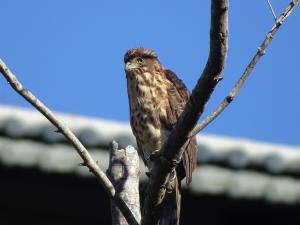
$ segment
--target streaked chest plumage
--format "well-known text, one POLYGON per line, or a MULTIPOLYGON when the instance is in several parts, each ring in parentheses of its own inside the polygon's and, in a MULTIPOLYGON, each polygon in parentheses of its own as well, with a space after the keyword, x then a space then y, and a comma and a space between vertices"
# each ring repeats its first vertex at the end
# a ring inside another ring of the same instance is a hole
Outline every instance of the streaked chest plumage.
POLYGON ((169 81, 159 74, 152 74, 148 72, 144 72, 136 76, 128 74, 127 79, 127 84, 130 109, 130 120, 132 129, 138 143, 140 150, 148 167, 151 167, 149 160, 148 160, 151 153, 160 149, 168 134, 168 132, 161 123, 161 120, 166 118, 167 114, 167 109, 169 106, 167 89, 171 84, 169 81))

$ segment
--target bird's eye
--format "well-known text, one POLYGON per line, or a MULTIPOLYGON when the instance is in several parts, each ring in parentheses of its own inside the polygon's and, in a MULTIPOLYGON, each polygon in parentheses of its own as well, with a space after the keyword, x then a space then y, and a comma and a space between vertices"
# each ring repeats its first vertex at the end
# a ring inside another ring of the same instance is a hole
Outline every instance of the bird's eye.
POLYGON ((139 63, 142 63, 143 62, 143 58, 139 57, 137 59, 136 57, 136 61, 139 63))

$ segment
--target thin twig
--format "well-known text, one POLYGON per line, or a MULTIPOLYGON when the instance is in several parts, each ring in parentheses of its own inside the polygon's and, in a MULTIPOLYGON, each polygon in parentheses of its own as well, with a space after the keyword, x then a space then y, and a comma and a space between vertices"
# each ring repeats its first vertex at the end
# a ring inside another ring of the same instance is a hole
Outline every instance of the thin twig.
POLYGON ((230 104, 237 94, 245 82, 246 80, 250 75, 255 66, 263 55, 265 54, 265 51, 271 42, 273 40, 274 36, 280 27, 285 21, 295 8, 300 2, 300 0, 293 0, 287 7, 283 12, 279 18, 272 27, 265 39, 258 49, 256 53, 246 68, 244 72, 229 94, 221 103, 216 109, 213 113, 212 113, 198 125, 197 126, 197 127, 193 129, 190 136, 193 136, 200 132, 203 129, 210 123, 230 104))
POLYGON ((166 192, 166 185, 168 182, 168 178, 171 172, 178 164, 182 158, 183 150, 182 146, 186 143, 190 133, 196 124, 200 116, 203 112, 206 104, 211 95, 221 78, 226 59, 228 44, 228 30, 228 0, 211 0, 211 14, 210 37, 210 51, 207 63, 193 91, 184 111, 179 118, 168 138, 161 148, 161 157, 157 158, 151 171, 151 175, 147 190, 147 194, 145 198, 142 220, 142 225, 155 225, 160 217, 163 200, 166 192))
POLYGON ((275 21, 277 20, 277 17, 272 5, 270 1, 271 0, 267 0, 268 4, 273 16, 275 21))
POLYGON ((93 159, 87 150, 69 128, 64 124, 53 114, 49 108, 48 108, 37 98, 19 82, 17 78, 0 58, 0 71, 3 75, 12 88, 40 112, 57 128, 58 132, 62 133, 70 143, 76 150, 84 162, 83 161, 82 165, 87 166, 92 173, 96 176, 113 202, 119 207, 123 214, 126 218, 129 224, 134 225, 139 225, 134 216, 124 201, 119 197, 115 194, 115 190, 112 184, 106 175, 99 167, 93 159))

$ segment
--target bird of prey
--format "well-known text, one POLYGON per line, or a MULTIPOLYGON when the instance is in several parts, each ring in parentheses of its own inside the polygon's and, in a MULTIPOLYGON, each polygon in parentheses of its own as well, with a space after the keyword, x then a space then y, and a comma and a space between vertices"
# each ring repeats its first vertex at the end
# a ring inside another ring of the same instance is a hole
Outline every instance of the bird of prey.
MULTIPOLYGON (((130 113, 130 122, 132 130, 137 142, 138 150, 139 154, 148 168, 151 176, 151 170, 154 164, 152 156, 156 155, 166 140, 173 127, 184 108, 189 98, 189 93, 183 82, 170 70, 161 65, 156 53, 152 50, 143 48, 134 48, 127 51, 124 58, 130 113)), ((172 180, 174 181, 173 190, 169 190, 164 202, 163 213, 158 224, 166 224, 170 225, 179 223, 181 194, 180 189, 180 181, 185 178, 188 185, 192 179, 192 173, 196 166, 197 150, 196 138, 193 137, 183 146, 184 150, 182 160, 174 173, 172 180)))

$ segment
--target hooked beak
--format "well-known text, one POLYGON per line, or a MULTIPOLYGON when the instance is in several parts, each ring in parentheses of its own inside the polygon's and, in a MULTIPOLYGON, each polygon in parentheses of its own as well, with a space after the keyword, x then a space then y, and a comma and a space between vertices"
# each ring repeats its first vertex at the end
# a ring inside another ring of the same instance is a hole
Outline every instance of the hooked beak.
POLYGON ((138 68, 136 64, 131 62, 127 62, 125 65, 125 70, 128 71, 138 68))

